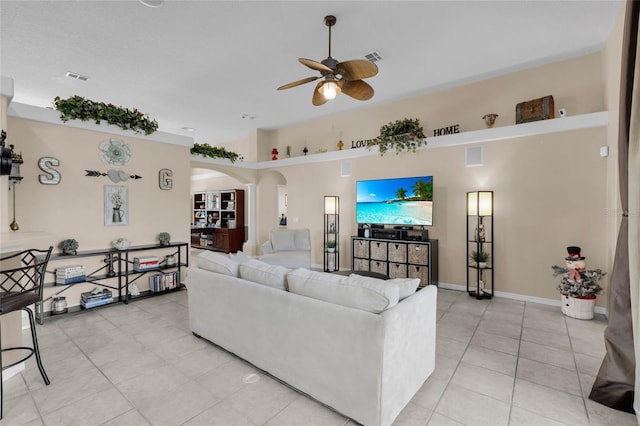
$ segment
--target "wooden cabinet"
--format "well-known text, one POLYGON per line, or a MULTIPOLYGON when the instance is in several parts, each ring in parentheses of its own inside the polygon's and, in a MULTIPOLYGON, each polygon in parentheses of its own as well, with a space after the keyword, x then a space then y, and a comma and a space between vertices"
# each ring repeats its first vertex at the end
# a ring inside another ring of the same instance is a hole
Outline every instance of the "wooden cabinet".
POLYGON ((194 193, 192 202, 193 206, 191 237, 191 247, 228 252, 236 252, 241 250, 245 239, 244 214, 244 190, 236 189, 232 190, 212 191, 194 193))
POLYGON ((419 278, 421 287, 438 283, 438 240, 431 239, 426 241, 403 241, 358 237, 353 236, 352 241, 352 271, 368 271, 380 273, 393 278, 419 278))

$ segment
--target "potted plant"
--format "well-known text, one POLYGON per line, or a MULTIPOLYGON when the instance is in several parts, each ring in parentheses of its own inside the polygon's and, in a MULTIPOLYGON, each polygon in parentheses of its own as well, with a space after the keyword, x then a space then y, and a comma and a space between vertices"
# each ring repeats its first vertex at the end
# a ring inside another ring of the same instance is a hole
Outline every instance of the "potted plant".
POLYGON ((77 254, 77 250, 79 246, 78 242, 74 239, 72 238, 70 239, 66 239, 60 242, 58 247, 61 249, 61 254, 64 255, 73 255, 77 254))
POLYGON ((161 246, 166 246, 170 245, 170 241, 171 237, 169 233, 165 232, 160 232, 162 233, 159 233, 158 237, 161 246))
POLYGON ((567 248, 569 256, 565 258, 565 268, 557 265, 552 266, 554 276, 561 275, 561 280, 557 287, 561 294, 562 310, 563 314, 578 319, 592 319, 594 315, 595 303, 597 295, 601 293, 602 289, 598 282, 606 273, 599 269, 588 270, 584 261, 585 258, 580 255, 580 248, 575 246, 571 246, 567 248))
POLYGON ((327 241, 327 251, 331 253, 335 252, 336 246, 336 241, 331 240, 333 241, 327 241))
POLYGON ((379 136, 373 140, 367 141, 367 146, 370 150, 374 146, 378 146, 379 150, 381 156, 385 154, 389 149, 394 148, 397 155, 404 150, 415 152, 417 147, 421 146, 424 142, 426 146, 426 137, 418 119, 410 119, 406 118, 404 119, 395 121, 381 127, 379 136))
POLYGON ((487 264, 490 258, 490 254, 489 253, 482 250, 478 251, 472 251, 470 258, 475 263, 476 267, 480 268, 482 269, 487 268, 487 264))

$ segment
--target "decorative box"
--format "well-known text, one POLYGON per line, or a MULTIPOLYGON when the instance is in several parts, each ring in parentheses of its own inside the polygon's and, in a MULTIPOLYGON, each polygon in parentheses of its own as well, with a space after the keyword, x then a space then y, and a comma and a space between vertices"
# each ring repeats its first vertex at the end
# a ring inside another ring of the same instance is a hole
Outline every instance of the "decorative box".
POLYGON ((516 124, 518 124, 554 118, 554 101, 553 96, 549 95, 544 97, 519 103, 516 106, 516 124))

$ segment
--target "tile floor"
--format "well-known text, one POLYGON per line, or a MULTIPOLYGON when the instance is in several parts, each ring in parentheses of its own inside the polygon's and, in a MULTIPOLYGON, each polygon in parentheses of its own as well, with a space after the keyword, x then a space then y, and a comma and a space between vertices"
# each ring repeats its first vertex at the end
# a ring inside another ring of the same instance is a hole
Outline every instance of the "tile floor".
MULTIPOLYGON (((265 425, 356 425, 349 420, 258 371, 245 362, 207 342, 194 337, 189 330, 186 291, 174 293, 47 320, 38 330, 43 360, 52 383, 45 387, 32 358, 24 371, 5 382, 5 416, 0 425, 265 425)), ((393 425, 637 425, 635 416, 609 409, 586 398, 604 353, 603 334, 605 319, 582 321, 564 317, 559 308, 498 298, 488 301, 478 301, 461 292, 440 289, 438 299, 437 359, 435 371, 393 425)))

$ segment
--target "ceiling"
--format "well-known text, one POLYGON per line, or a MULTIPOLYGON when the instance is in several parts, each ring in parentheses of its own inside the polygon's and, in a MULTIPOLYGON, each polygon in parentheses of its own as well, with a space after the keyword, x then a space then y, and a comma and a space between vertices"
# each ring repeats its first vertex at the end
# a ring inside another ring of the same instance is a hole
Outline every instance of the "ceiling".
POLYGON ((157 120, 161 131, 194 137, 196 142, 218 144, 244 138, 252 128, 271 130, 314 119, 381 104, 538 65, 602 50, 624 2, 616 1, 166 1, 161 7, 151 8, 137 0, 115 1, 0 1, 0 5, 1 25, 0 74, 14 79, 14 101, 50 108, 56 95, 65 98, 74 95, 141 110, 157 120), (316 82, 281 91, 275 89, 286 83, 318 74, 296 61, 299 57, 320 61, 328 57, 328 32, 323 16, 333 13, 338 19, 332 30, 332 56, 340 61, 361 58, 374 51, 382 55, 378 75, 367 80, 376 90, 373 99, 364 102, 342 95, 318 108, 310 103, 316 82), (85 82, 64 75, 69 71, 90 77, 85 82))

